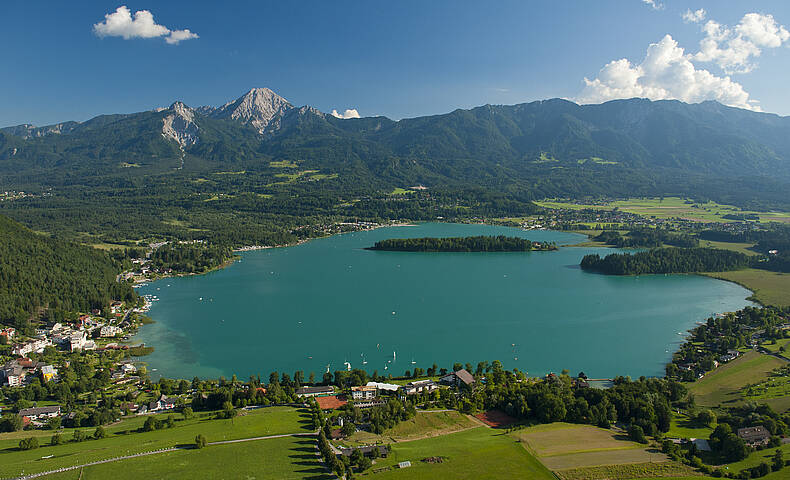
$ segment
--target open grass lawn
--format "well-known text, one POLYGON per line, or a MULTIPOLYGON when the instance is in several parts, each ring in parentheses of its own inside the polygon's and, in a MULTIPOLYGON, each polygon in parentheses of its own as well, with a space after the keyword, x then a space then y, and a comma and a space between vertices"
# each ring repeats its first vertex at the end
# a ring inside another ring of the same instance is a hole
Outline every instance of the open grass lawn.
POLYGON ((702 203, 689 203, 684 199, 676 197, 667 197, 663 199, 657 198, 633 198, 615 201, 604 204, 579 204, 568 202, 547 200, 535 203, 541 206, 549 208, 562 208, 579 210, 589 208, 611 210, 616 207, 623 211, 650 217, 663 218, 681 218, 695 221, 706 222, 712 221, 719 222, 733 221, 722 218, 728 214, 757 214, 763 222, 767 221, 790 222, 790 212, 758 212, 742 210, 734 206, 718 204, 714 202, 702 203))
POLYGON ((742 401, 743 397, 739 392, 744 386, 761 381, 767 378, 772 370, 787 363, 773 356, 761 354, 753 351, 749 351, 738 358, 716 369, 690 385, 689 389, 695 396, 697 404, 707 406, 724 406, 742 401))
POLYGON ((402 442, 422 438, 438 436, 479 426, 479 424, 467 416, 456 411, 419 411, 415 417, 401 423, 379 435, 366 432, 357 432, 346 441, 339 442, 340 444, 357 445, 362 444, 402 442))
MULTIPOLYGON (((725 472, 732 472, 737 473, 746 468, 750 468, 758 465, 763 462, 771 464, 771 458, 774 454, 777 448, 768 448, 763 450, 752 452, 747 458, 742 461, 720 466, 725 472)), ((785 479, 790 478, 790 466, 782 470, 761 478, 770 480, 777 479, 785 479)), ((780 447, 786 460, 790 457, 790 444, 785 444, 780 447)))
POLYGON ((700 247, 714 248, 719 249, 729 250, 745 254, 751 256, 755 256, 760 253, 750 249, 755 245, 752 243, 724 242, 704 240, 700 240, 700 247))
POLYGON ((790 355, 790 352, 780 352, 780 350, 783 346, 786 350, 790 350, 790 338, 786 338, 777 340, 776 339, 776 343, 769 342, 761 344, 761 347, 773 353, 788 355, 790 355))
POLYGON ((674 412, 669 431, 665 435, 666 437, 675 438, 709 438, 709 437, 716 425, 715 423, 712 427, 700 426, 690 419, 684 414, 679 414, 675 413, 674 412))
POLYGON ((754 269, 745 269, 731 272, 704 273, 704 275, 731 281, 737 283, 754 292, 754 298, 761 303, 765 305, 787 306, 790 305, 790 274, 754 269))
POLYGON ((44 477, 48 480, 96 480, 111 479, 115 480, 160 479, 210 479, 214 480, 249 479, 263 480, 296 479, 328 479, 334 477, 327 474, 316 453, 315 440, 311 438, 285 437, 225 445, 209 446, 201 450, 186 450, 98 465, 44 477))
POLYGON ((769 377, 761 382, 756 382, 742 389, 741 393, 746 400, 769 404, 776 412, 783 413, 790 409, 790 370, 786 367, 771 373, 769 377))
POLYGON ((698 480, 702 477, 690 467, 682 464, 671 462, 664 463, 647 463, 612 465, 571 469, 557 472, 558 477, 562 480, 632 480, 636 478, 686 478, 698 480))
POLYGON ((451 479, 455 480, 472 479, 495 479, 502 480, 515 479, 550 480, 555 478, 552 473, 527 451, 517 439, 500 431, 482 427, 432 438, 394 444, 390 455, 385 459, 378 459, 372 470, 385 467, 394 467, 388 470, 376 473, 368 472, 365 476, 376 480, 397 479, 451 479), (443 463, 427 463, 420 460, 430 457, 443 457, 443 463), (409 460, 413 466, 398 470, 397 463, 409 460))
POLYGON ((592 426, 562 423, 553 423, 520 430, 513 434, 522 440, 544 465, 553 470, 557 471, 584 467, 653 462, 658 463, 667 461, 667 457, 659 452, 647 450, 643 445, 627 440, 626 436, 613 431, 592 426))
MULTIPOLYGON (((219 420, 203 418, 177 422, 174 428, 141 433, 118 434, 123 430, 141 425, 145 418, 136 418, 124 425, 107 428, 108 438, 77 443, 71 442, 56 446, 48 446, 52 432, 18 432, 11 434, 3 434, 0 444, 0 478, 10 477, 24 471, 28 473, 45 471, 67 466, 77 465, 128 454, 148 451, 171 447, 181 444, 192 444, 198 434, 204 434, 209 442, 270 435, 306 432, 310 431, 311 422, 308 410, 286 407, 273 407, 254 410, 232 420, 219 420), (19 439, 36 434, 39 438, 42 448, 20 452, 17 448, 19 439), (46 459, 41 458, 50 455, 54 457, 46 459)), ((72 432, 64 434, 65 440, 71 440, 72 432)), ((89 434, 93 434, 94 428, 82 428, 89 434)))

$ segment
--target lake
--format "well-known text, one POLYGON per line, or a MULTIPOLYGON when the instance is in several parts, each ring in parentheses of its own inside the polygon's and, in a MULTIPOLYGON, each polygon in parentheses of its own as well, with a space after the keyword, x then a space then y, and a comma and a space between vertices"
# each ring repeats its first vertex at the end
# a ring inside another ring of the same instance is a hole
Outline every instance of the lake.
POLYGON ((586 253, 612 254, 612 249, 567 247, 551 252, 488 253, 422 253, 369 251, 363 249, 385 238, 503 235, 524 237, 534 241, 571 244, 586 240, 582 235, 551 231, 524 231, 514 228, 480 225, 428 223, 415 226, 391 227, 327 237, 292 247, 245 252, 233 266, 204 275, 163 279, 143 287, 138 291, 160 297, 149 313, 156 323, 142 327, 135 339, 155 347, 155 353, 144 358, 153 377, 229 377, 234 373, 242 380, 255 373, 267 378, 270 371, 315 373, 319 379, 328 366, 332 371, 351 367, 399 375, 417 366, 425 369, 434 364, 450 369, 455 362, 501 361, 508 370, 516 367, 534 376, 568 369, 574 374, 583 370, 591 379, 622 375, 658 377, 688 330, 714 313, 737 310, 749 304, 749 291, 736 284, 694 275, 607 276, 582 271, 577 265, 586 253))

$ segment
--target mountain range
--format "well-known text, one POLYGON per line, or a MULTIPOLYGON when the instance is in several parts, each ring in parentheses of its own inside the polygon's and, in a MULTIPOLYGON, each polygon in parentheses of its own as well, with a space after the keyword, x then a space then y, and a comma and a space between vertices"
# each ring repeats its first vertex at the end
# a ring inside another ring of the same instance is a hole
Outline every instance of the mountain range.
MULTIPOLYGON (((753 207, 788 207, 790 180, 790 117, 747 111, 711 102, 688 104, 677 101, 620 100, 594 105, 579 105, 561 98, 514 105, 488 105, 439 115, 393 120, 382 116, 342 119, 309 106, 298 107, 267 88, 256 88, 220 107, 190 107, 179 101, 165 108, 130 114, 102 115, 84 122, 68 122, 42 127, 23 125, 0 129, 0 190, 46 192, 58 200, 16 202, 9 213, 30 226, 51 221, 53 205, 60 201, 74 223, 111 224, 97 213, 110 202, 139 216, 153 215, 153 208, 181 209, 184 219, 195 209, 203 211, 201 223, 213 215, 223 215, 226 221, 246 208, 251 212, 300 218, 306 215, 345 215, 370 199, 381 199, 374 208, 368 201, 364 214, 415 216, 412 205, 394 207, 388 192, 421 184, 443 200, 443 207, 481 204, 480 192, 496 205, 518 202, 550 197, 686 195, 753 207), (207 196, 214 204, 197 202, 207 196), (490 195, 503 197, 493 202, 490 195)), ((151 216, 147 225, 160 221, 151 216)))

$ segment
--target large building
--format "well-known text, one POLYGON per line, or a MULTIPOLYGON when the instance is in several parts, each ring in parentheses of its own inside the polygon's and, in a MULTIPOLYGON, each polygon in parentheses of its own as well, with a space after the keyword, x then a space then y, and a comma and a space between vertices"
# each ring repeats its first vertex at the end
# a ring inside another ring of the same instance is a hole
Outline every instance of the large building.
POLYGON ((763 446, 767 446, 770 442, 771 434, 764 426, 756 426, 752 427, 748 427, 737 429, 737 436, 744 440, 746 444, 752 447, 763 446))
POLYGON ((297 396, 301 398, 318 397, 332 395, 334 394, 334 386, 304 386, 306 387, 301 387, 296 390, 297 396))

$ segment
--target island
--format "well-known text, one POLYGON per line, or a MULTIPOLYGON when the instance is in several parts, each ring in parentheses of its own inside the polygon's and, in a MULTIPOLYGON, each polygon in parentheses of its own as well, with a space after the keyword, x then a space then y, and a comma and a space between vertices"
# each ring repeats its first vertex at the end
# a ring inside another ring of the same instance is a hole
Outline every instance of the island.
POLYGON ((527 239, 516 237, 509 237, 501 236, 483 236, 461 237, 435 238, 429 237, 401 239, 389 239, 377 242, 371 247, 366 248, 370 250, 421 252, 514 252, 537 251, 549 251, 558 249, 554 243, 533 242, 527 239))

